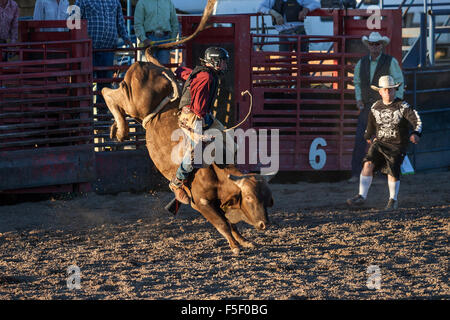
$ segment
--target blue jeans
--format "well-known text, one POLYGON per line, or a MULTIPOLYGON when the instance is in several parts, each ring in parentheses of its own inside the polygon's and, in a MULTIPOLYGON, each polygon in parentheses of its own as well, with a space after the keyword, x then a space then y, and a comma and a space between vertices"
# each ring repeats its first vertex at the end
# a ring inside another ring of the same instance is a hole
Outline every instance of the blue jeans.
POLYGON ((352 176, 356 176, 359 177, 362 169, 362 161, 366 154, 367 143, 364 138, 364 134, 367 126, 368 121, 368 117, 371 105, 369 104, 364 106, 359 115, 358 120, 354 146, 352 157, 352 176))
MULTIPOLYGON (((306 35, 305 29, 304 26, 300 26, 293 29, 282 31, 278 34, 285 35, 306 35)), ((297 43, 295 42, 295 44, 280 44, 279 46, 279 50, 280 52, 285 51, 289 52, 292 51, 296 51, 297 49, 297 43)), ((309 46, 306 40, 307 39, 303 39, 301 45, 300 44, 301 48, 300 47, 301 52, 308 52, 309 50, 308 51, 309 46)), ((296 38, 280 38, 280 41, 296 41, 298 39, 296 38)))
MULTIPOLYGON (((162 64, 169 64, 170 62, 170 50, 162 49, 154 49, 154 57, 162 64)), ((161 40, 167 40, 171 38, 171 35, 170 35, 159 37, 153 35, 149 35, 146 37, 152 41, 160 41, 162 42, 157 42, 155 45, 164 43, 171 42, 170 40, 168 41, 164 41, 163 43, 161 40)))
MULTIPOLYGON (((114 60, 114 52, 93 52, 93 67, 100 66, 113 66, 114 60)), ((108 70, 106 71, 94 71, 93 75, 95 83, 95 79, 104 78, 111 78, 113 75, 113 71, 108 70)), ((100 92, 104 87, 108 87, 108 84, 104 83, 97 83, 97 90, 100 92)), ((103 95, 98 94, 96 103, 104 103, 103 95)))
MULTIPOLYGON (((203 142, 201 141, 196 142, 187 135, 186 134, 185 138, 190 140, 191 150, 186 150, 183 159, 176 172, 176 177, 180 180, 184 180, 188 179, 190 174, 196 166, 197 168, 202 167, 202 165, 194 164, 193 165, 195 152, 203 152, 203 142)), ((205 123, 203 127, 203 131, 208 130, 212 126, 214 122, 214 118, 211 113, 207 113, 204 117, 204 121, 205 123)))
POLYGON ((196 146, 195 142, 192 140, 190 140, 191 145, 192 149, 192 152, 185 152, 185 154, 182 161, 179 166, 176 172, 176 177, 180 180, 185 180, 189 178, 190 173, 194 170, 193 159, 193 150, 195 150, 196 146))

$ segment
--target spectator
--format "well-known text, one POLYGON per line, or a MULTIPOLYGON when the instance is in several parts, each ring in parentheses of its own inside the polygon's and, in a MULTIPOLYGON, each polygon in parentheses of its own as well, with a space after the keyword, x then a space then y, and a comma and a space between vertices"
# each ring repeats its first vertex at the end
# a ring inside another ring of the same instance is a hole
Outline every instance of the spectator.
MULTIPOLYGON (((304 24, 304 20, 308 13, 319 8, 320 8, 320 3, 314 0, 264 0, 260 5, 258 12, 271 15, 274 27, 282 35, 287 35, 291 34, 296 35, 306 35, 304 24)), ((297 44, 279 44, 279 51, 291 51, 296 50, 297 44)), ((301 45, 301 51, 304 52, 308 51, 308 44, 305 40, 301 45)), ((295 41, 297 38, 280 38, 280 41, 295 41)))
MULTIPOLYGON (((69 5, 68 0, 36 0, 35 7, 34 11, 33 20, 67 20, 68 16, 67 9, 69 5)), ((48 32, 57 31, 64 31, 64 28, 44 28, 43 30, 48 32)))
POLYGON ((379 94, 372 90, 370 86, 378 84, 379 78, 383 75, 391 75, 396 83, 403 83, 396 92, 395 97, 403 100, 404 86, 404 81, 402 72, 398 62, 395 58, 389 55, 382 53, 383 48, 391 41, 387 36, 382 36, 377 32, 372 32, 368 37, 363 35, 362 42, 369 48, 369 54, 360 59, 356 65, 354 71, 354 76, 355 96, 359 113, 357 128, 353 153, 352 158, 352 176, 348 182, 357 182, 362 168, 362 161, 366 152, 367 144, 364 138, 364 132, 367 126, 368 115, 370 108, 379 98, 379 94))
POLYGON ((67 9, 69 5, 68 0, 37 0, 35 4, 34 14, 33 16, 33 20, 66 20, 68 17, 67 9))
POLYGON ((19 10, 18 6, 16 2, 12 0, 0 0, 0 43, 14 43, 18 41, 18 26, 19 10))
MULTIPOLYGON (((178 19, 177 17, 175 8, 171 0, 139 0, 135 8, 134 27, 137 38, 141 41, 145 47, 149 46, 152 41, 158 41, 160 43, 165 40, 175 39, 179 31, 178 19)), ((168 64, 170 61, 170 50, 164 49, 155 49, 153 53, 156 59, 163 64, 168 64)))
MULTIPOLYGON (((75 5, 80 8, 81 19, 86 19, 88 23, 88 33, 92 41, 94 51, 93 56, 93 63, 94 67, 105 66, 112 66, 114 62, 114 52, 110 51, 95 51, 95 49, 99 49, 116 48, 119 36, 123 39, 125 43, 131 47, 133 46, 125 27, 125 23, 122 11, 122 7, 119 0, 76 0, 75 5)), ((112 71, 94 71, 94 78, 112 78, 112 71)), ((101 92, 102 88, 107 85, 98 82, 97 87, 97 91, 101 92)), ((104 102, 103 98, 100 93, 97 102, 104 102)))

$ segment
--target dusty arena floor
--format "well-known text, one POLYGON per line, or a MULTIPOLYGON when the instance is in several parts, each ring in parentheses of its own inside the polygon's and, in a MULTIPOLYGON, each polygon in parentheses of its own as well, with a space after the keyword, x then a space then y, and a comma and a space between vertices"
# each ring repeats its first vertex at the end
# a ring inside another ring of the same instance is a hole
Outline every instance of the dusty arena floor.
POLYGON ((363 208, 350 209, 344 204, 345 200, 357 192, 357 185, 345 182, 319 183, 271 184, 276 202, 270 213, 272 226, 261 233, 242 223, 238 225, 244 236, 256 244, 255 249, 242 249, 240 256, 233 256, 226 241, 202 216, 187 208, 174 217, 162 209, 172 196, 166 192, 108 195, 87 194, 70 199, 49 200, 0 206, 0 299, 446 299, 450 298, 449 275, 449 249, 450 171, 403 176, 400 188, 400 209, 393 212, 382 211, 388 197, 387 183, 384 177, 376 178, 369 193, 369 200, 363 208), (67 268, 72 265, 80 267, 80 289, 69 290, 67 286, 67 268), (367 281, 375 275, 368 273, 369 266, 378 266, 380 288, 368 288, 367 281))

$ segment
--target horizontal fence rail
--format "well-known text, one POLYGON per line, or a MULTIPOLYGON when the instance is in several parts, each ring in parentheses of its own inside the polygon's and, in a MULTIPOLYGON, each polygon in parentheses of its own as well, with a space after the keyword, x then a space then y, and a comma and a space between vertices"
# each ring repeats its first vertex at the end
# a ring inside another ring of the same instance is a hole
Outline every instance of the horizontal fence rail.
POLYGON ((252 127, 260 129, 279 129, 281 166, 286 170, 348 170, 352 153, 358 113, 355 106, 353 82, 353 74, 354 64, 363 54, 348 52, 348 44, 359 37, 353 36, 291 36, 254 34, 252 44, 256 47, 261 44, 289 44, 296 47, 296 51, 301 52, 301 43, 326 43, 331 45, 330 52, 305 51, 297 55, 291 52, 265 51, 254 50, 251 55, 252 87, 255 109, 251 119, 252 127), (319 149, 323 150, 322 159, 314 156, 319 149), (321 143, 315 151, 310 148, 318 142, 321 143))
POLYGON ((45 42, 32 42, 18 43, 13 46, 9 45, 0 45, 0 55, 5 54, 11 58, 6 62, 0 62, 0 151, 8 151, 57 146, 67 146, 93 143, 93 125, 90 104, 92 97, 91 85, 92 81, 91 49, 91 40, 80 40, 45 42))
POLYGON ((65 21, 20 21, 21 42, 11 44, 0 44, 0 174, 0 192, 11 190, 17 192, 72 191, 89 189, 89 181, 93 181, 95 174, 95 159, 93 150, 94 126, 92 115, 92 42, 87 36, 87 26, 84 21, 81 30, 72 30, 64 29, 65 21), (41 27, 61 27, 59 32, 47 31, 41 27))

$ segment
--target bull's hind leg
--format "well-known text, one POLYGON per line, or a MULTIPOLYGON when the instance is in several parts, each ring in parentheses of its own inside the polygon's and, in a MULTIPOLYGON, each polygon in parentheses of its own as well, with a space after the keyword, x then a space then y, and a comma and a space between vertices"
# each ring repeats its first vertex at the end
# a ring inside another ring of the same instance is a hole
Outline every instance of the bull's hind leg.
POLYGON ((202 214, 227 240, 232 251, 235 255, 239 254, 240 250, 238 241, 233 237, 232 233, 232 229, 226 220, 218 213, 214 207, 209 204, 195 204, 191 203, 191 206, 202 214))
POLYGON ((123 111, 120 107, 119 103, 124 103, 125 99, 120 88, 118 89, 102 88, 102 94, 106 104, 108 108, 112 114, 115 120, 113 124, 110 129, 110 136, 112 140, 115 137, 119 141, 123 141, 127 138, 129 133, 129 129, 128 124, 125 118, 125 115, 123 111))

